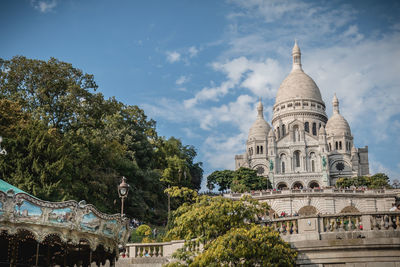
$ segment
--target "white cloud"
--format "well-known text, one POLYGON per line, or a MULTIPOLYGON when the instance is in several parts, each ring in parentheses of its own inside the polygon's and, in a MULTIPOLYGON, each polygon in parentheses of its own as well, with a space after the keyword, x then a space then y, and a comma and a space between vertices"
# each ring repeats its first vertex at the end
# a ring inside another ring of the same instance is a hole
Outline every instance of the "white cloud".
POLYGON ((183 75, 181 76, 177 79, 175 83, 178 85, 181 85, 189 81, 191 79, 188 77, 183 75))
POLYGON ((46 13, 51 11, 56 7, 58 3, 57 0, 47 1, 42 1, 32 0, 31 3, 34 8, 38 10, 42 13, 46 13))
POLYGON ((277 88, 282 79, 284 72, 276 60, 269 59, 259 62, 245 58, 247 57, 240 57, 223 63, 219 62, 214 62, 212 65, 215 70, 225 73, 227 79, 218 86, 204 88, 195 94, 193 98, 185 100, 184 103, 186 107, 191 107, 197 104, 209 100, 216 102, 236 87, 245 88, 251 91, 254 95, 269 98, 273 98, 277 88))
POLYGON ((399 179, 400 175, 400 173, 388 167, 380 162, 381 161, 376 160, 374 156, 370 156, 369 159, 370 170, 370 174, 383 173, 385 173, 390 179, 392 181, 396 179, 399 179))
POLYGON ((307 63, 303 66, 316 81, 326 102, 329 112, 331 111, 331 100, 334 93, 336 92, 340 102, 341 112, 349 122, 352 128, 368 129, 377 139, 383 139, 387 138, 388 128, 391 125, 390 120, 395 115, 400 115, 398 104, 400 100, 400 95, 398 92, 398 86, 400 83, 400 76, 396 73, 400 68, 400 62, 392 59, 400 58, 400 48, 398 44, 400 41, 400 33, 395 33, 378 40, 372 39, 365 39, 361 42, 335 46, 311 51, 305 55, 307 63), (370 127, 369 121, 374 121, 374 127, 370 127))
POLYGON ((199 50, 194 46, 193 46, 188 49, 189 57, 194 57, 198 54, 199 50))
POLYGON ((173 63, 178 62, 181 58, 181 54, 175 51, 170 51, 166 53, 167 55, 167 61, 171 63, 173 63))
POLYGON ((201 150, 202 150, 209 166, 213 169, 234 169, 234 156, 237 152, 245 149, 244 142, 246 139, 246 134, 241 133, 233 136, 225 135, 211 136, 207 137, 205 142, 201 150))

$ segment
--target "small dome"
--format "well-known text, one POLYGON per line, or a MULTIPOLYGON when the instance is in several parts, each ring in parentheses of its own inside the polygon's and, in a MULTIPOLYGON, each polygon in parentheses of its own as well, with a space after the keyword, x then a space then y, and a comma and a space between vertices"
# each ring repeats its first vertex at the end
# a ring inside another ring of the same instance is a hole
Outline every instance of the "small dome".
POLYGON ((320 91, 318 87, 311 77, 306 74, 300 69, 294 69, 285 79, 280 86, 278 90, 276 100, 276 104, 289 100, 294 99, 311 99, 323 103, 320 91))
POLYGON ((260 99, 257 107, 257 111, 258 113, 256 121, 253 124, 250 129, 248 139, 249 141, 252 137, 253 138, 257 140, 263 139, 262 140, 266 139, 271 129, 270 125, 266 122, 263 116, 263 106, 260 99))
POLYGON ((333 107, 333 114, 331 118, 330 117, 326 125, 326 131, 328 135, 332 135, 339 136, 345 135, 350 136, 351 132, 350 127, 346 119, 340 114, 339 107, 339 101, 336 95, 335 93, 332 101, 333 107))
POLYGON ((341 114, 337 113, 335 113, 328 121, 326 125, 326 131, 328 135, 342 136, 343 135, 351 135, 351 132, 350 127, 347 121, 341 114))
POLYGON ((266 139, 271 128, 269 124, 262 118, 257 118, 257 119, 251 127, 249 133, 248 139, 253 138, 257 140, 264 139, 266 139))

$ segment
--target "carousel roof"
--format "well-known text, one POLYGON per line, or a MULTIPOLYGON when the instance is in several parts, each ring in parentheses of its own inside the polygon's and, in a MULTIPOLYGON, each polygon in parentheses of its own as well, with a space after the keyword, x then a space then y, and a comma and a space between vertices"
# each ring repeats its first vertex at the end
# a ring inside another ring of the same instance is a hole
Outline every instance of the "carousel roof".
POLYGON ((0 180, 0 191, 4 192, 5 193, 9 190, 11 189, 12 190, 16 193, 23 193, 29 195, 33 197, 33 196, 18 188, 8 183, 1 179, 0 180))

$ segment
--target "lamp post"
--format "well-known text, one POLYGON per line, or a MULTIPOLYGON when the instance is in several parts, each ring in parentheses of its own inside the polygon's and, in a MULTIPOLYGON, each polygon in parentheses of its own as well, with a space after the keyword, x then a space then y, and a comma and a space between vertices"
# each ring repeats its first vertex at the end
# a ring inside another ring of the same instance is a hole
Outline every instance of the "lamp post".
POLYGON ((128 195, 128 193, 130 185, 126 183, 126 179, 127 180, 123 175, 120 185, 118 187, 118 192, 119 196, 121 199, 121 217, 122 217, 124 213, 123 214, 124 206, 124 201, 125 199, 128 195))

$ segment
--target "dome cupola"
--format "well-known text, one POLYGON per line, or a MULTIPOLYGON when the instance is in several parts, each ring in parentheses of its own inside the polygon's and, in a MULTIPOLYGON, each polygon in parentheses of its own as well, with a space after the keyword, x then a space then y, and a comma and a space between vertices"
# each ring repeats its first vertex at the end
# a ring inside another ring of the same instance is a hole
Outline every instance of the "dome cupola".
POLYGON ((301 62, 301 54, 300 49, 296 41, 294 46, 292 50, 292 70, 282 83, 279 88, 277 94, 276 100, 276 104, 284 102, 288 100, 303 99, 307 99, 314 100, 318 102, 323 103, 320 91, 318 87, 311 77, 304 73, 301 62))
POLYGON ((326 125, 326 131, 328 136, 351 136, 351 132, 350 127, 346 119, 340 114, 339 107, 339 101, 336 95, 336 93, 333 98, 332 105, 333 103, 333 114, 331 118, 330 117, 326 125))
POLYGON ((266 140, 271 128, 269 124, 265 121, 263 114, 263 106, 260 99, 257 107, 257 111, 258 113, 256 121, 253 124, 250 129, 248 139, 249 141, 253 139, 256 140, 266 140))

